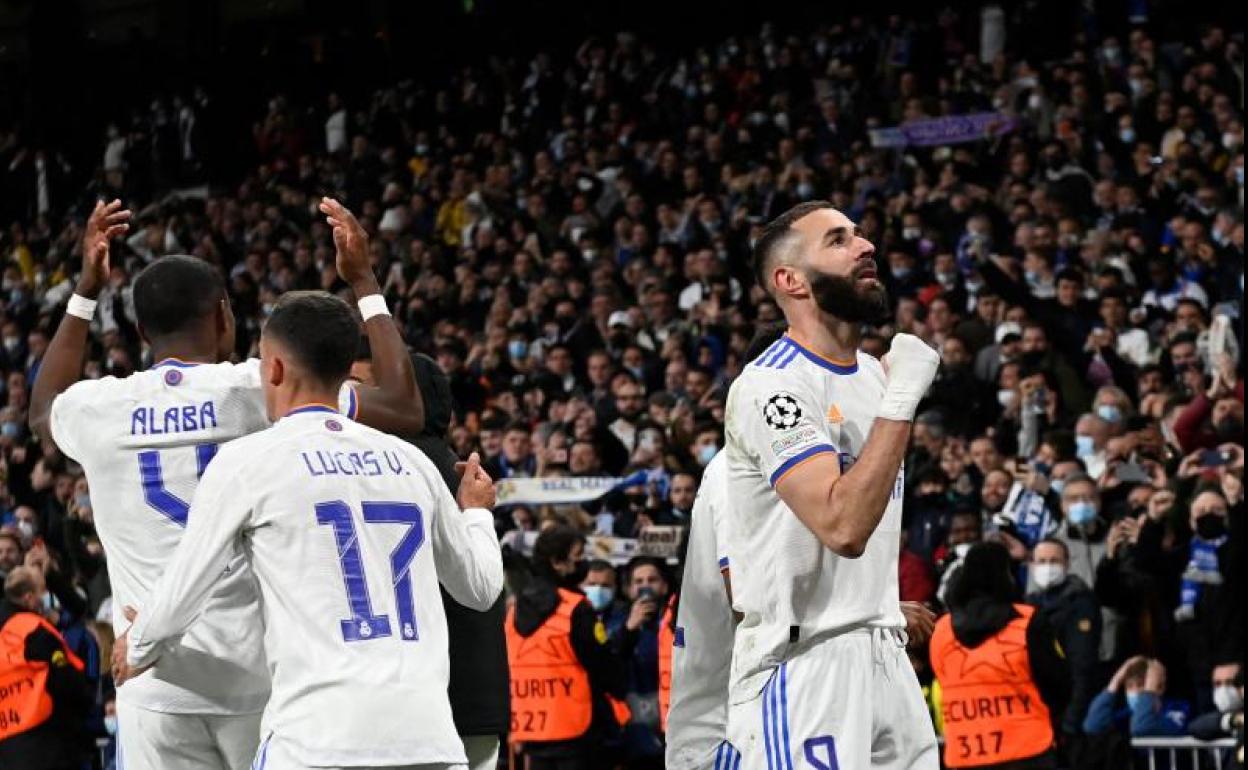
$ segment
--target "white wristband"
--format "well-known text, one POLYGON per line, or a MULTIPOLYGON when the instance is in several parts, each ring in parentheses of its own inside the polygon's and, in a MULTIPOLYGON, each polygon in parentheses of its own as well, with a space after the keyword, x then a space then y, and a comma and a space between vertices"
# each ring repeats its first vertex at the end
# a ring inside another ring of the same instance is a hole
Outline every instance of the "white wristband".
POLYGON ((381 294, 372 294, 359 299, 357 304, 363 320, 366 322, 372 318, 379 315, 391 315, 385 299, 381 294))
POLYGON ((98 303, 97 300, 87 298, 75 293, 70 297, 66 310, 67 314, 72 315, 88 322, 92 321, 98 303))

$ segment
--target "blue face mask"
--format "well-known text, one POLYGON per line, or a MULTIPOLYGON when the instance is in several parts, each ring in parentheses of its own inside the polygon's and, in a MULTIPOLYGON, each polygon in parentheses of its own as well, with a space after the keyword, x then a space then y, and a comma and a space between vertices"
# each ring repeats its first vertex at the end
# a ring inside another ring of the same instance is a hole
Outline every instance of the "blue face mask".
POLYGON ((1085 435, 1076 435, 1076 455, 1081 459, 1085 459, 1095 454, 1094 440, 1093 437, 1085 435))
POLYGON ((1133 713, 1143 708, 1148 702, 1148 693, 1141 691, 1129 692, 1125 695, 1129 707, 1133 713))
POLYGON ((513 359, 519 360, 524 358, 526 356, 528 347, 526 342, 519 340, 515 340, 508 343, 508 348, 509 356, 513 359))
POLYGON ((1085 501, 1077 501, 1071 505, 1068 514, 1069 521, 1077 526, 1083 527, 1095 520, 1097 513, 1095 506, 1091 502, 1085 501))
POLYGON ((614 591, 611 587, 596 585, 584 587, 583 591, 591 604, 595 611, 602 611, 609 607, 614 597, 614 591))
POLYGON ((1060 497, 1065 487, 1065 479, 1055 479, 1050 482, 1050 486, 1054 493, 1055 493, 1060 497))
POLYGON ((1101 419, 1112 424, 1118 424, 1122 419, 1122 412, 1118 407, 1110 404, 1103 404, 1097 407, 1096 413, 1101 419))
POLYGON ((711 444, 705 444, 698 451, 698 461, 704 466, 708 465, 715 456, 719 450, 718 446, 711 444))

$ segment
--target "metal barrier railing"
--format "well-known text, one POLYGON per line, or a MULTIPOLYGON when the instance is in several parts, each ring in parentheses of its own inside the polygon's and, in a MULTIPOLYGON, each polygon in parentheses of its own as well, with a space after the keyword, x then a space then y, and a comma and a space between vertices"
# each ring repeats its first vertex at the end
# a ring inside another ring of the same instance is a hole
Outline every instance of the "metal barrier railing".
POLYGON ((1148 770, 1158 770, 1158 756, 1168 754, 1169 763, 1160 767, 1175 768, 1179 757, 1185 755, 1190 756, 1192 769, 1199 768, 1202 752, 1212 756, 1214 769, 1223 770, 1223 753, 1228 749, 1232 749, 1237 745, 1235 739, 1229 738, 1212 741, 1203 741, 1190 737, 1135 737, 1130 741, 1133 749, 1148 751, 1148 770))

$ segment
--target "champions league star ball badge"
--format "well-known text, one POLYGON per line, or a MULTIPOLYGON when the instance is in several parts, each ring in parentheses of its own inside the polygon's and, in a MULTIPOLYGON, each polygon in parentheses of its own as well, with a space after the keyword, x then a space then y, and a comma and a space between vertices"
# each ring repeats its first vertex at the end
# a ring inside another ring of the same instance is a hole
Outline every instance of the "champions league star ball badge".
POLYGON ((776 430, 788 430, 796 427, 802 416, 802 411, 796 399, 792 395, 785 393, 776 393, 769 398, 763 410, 765 420, 768 426, 776 430))

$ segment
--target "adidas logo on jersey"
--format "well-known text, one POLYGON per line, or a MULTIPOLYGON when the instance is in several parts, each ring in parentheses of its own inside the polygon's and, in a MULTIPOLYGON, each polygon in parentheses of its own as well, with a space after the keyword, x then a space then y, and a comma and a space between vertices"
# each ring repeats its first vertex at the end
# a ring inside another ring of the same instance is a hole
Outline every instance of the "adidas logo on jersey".
POLYGON ((836 404, 832 404, 827 411, 826 418, 829 423, 836 424, 842 423, 844 419, 837 405, 836 404))

